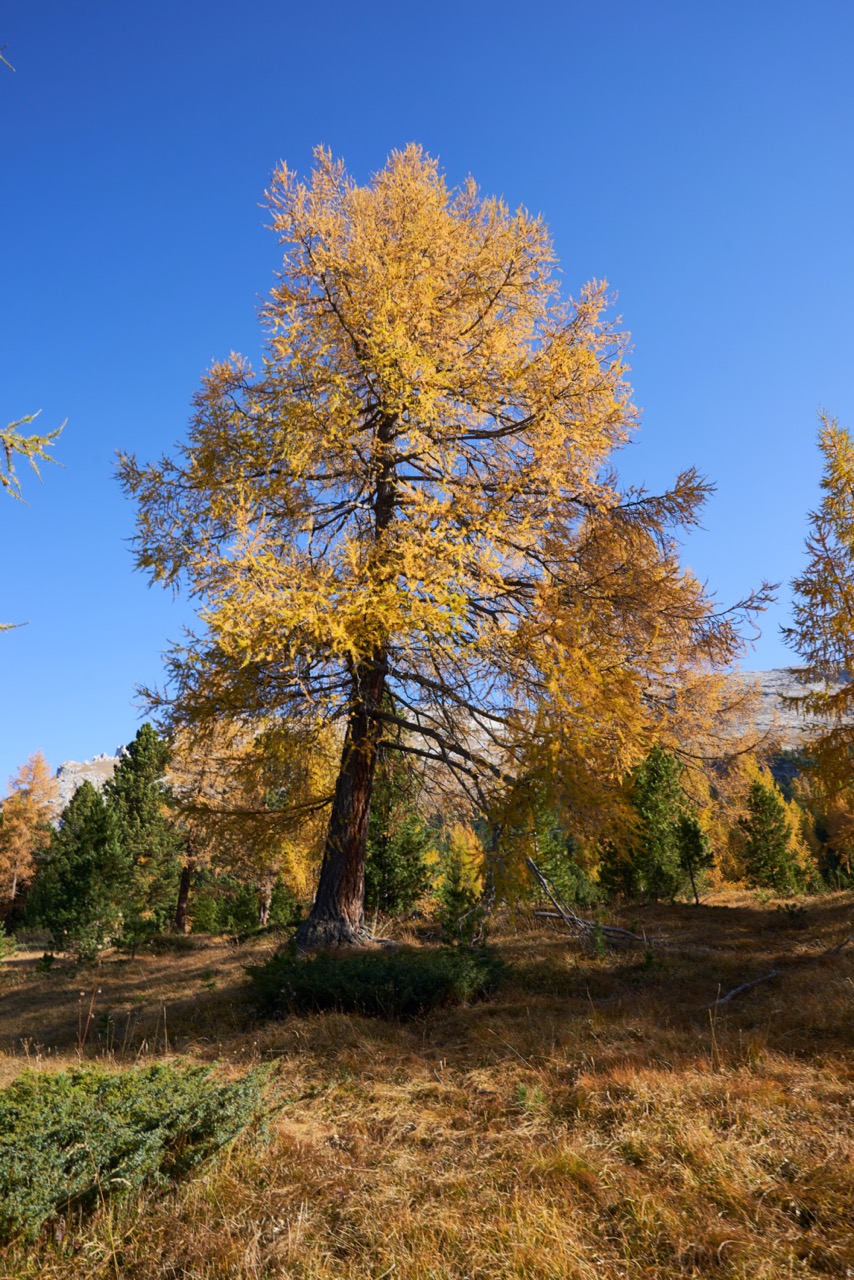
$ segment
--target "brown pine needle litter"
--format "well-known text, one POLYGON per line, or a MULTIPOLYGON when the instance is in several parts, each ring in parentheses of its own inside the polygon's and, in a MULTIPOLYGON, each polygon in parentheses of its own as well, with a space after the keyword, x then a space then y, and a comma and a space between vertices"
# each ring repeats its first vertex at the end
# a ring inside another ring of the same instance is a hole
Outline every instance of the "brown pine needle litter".
MULTIPOLYGON (((12 1243, 0 1257, 0 1275, 12 1277, 225 1280, 231 1278, 494 1280, 504 1277, 609 1280, 625 1277, 742 1277, 747 1280, 854 1275, 854 1128, 851 1043, 854 1006, 854 947, 814 959, 852 931, 854 893, 807 899, 799 918, 733 891, 700 908, 678 905, 615 913, 612 922, 668 938, 662 953, 588 956, 557 930, 525 917, 499 919, 492 939, 510 969, 492 999, 402 1023, 331 1013, 258 1024, 246 1008, 245 968, 271 950, 270 939, 238 945, 202 937, 174 954, 105 957, 98 969, 73 969, 61 960, 40 973, 35 955, 19 952, 0 969, 0 1081, 7 1085, 23 1068, 50 1073, 90 1062, 121 1070, 156 1061, 219 1062, 225 1079, 269 1061, 271 1117, 176 1187, 106 1201, 92 1216, 56 1220, 33 1250, 12 1243), (779 976, 711 1009, 715 998, 776 968, 779 976), (79 1009, 91 1006, 88 1033, 81 1037, 79 1009)), ((412 926, 396 926, 411 944, 430 945, 412 926)))

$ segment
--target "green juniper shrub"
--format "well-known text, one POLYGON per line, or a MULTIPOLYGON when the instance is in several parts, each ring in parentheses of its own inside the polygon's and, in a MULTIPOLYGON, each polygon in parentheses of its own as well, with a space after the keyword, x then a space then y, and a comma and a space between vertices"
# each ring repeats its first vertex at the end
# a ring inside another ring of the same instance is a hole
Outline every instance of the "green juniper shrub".
POLYGON ((159 934, 155 934, 147 940, 146 949, 154 955, 185 954, 193 951, 200 945, 198 940, 189 935, 172 932, 166 932, 159 934))
POLYGON ((276 953, 265 964, 249 968, 256 1010, 261 1016, 272 1017, 332 1010, 389 1018, 406 1019, 421 1015, 438 1006, 461 1003, 487 995, 501 977, 502 965, 494 953, 485 948, 474 949, 446 948, 388 950, 341 954, 322 951, 306 957, 290 951, 276 953))
POLYGON ((210 1067, 179 1068, 164 1064, 114 1073, 88 1069, 52 1074, 27 1071, 0 1093, 0 1242, 35 1238, 44 1224, 62 1215, 92 1211, 108 1196, 126 1194, 147 1185, 165 1186, 187 1173, 243 1131, 261 1113, 263 1085, 268 1069, 256 1069, 234 1083, 217 1082, 210 1067))

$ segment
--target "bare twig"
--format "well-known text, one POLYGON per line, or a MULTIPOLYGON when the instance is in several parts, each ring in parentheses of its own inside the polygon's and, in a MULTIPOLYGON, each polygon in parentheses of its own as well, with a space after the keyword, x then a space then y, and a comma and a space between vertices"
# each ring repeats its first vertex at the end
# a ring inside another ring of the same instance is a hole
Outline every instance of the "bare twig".
POLYGON ((822 956, 832 956, 840 954, 844 948, 854 941, 854 933, 851 933, 840 942, 833 947, 822 953, 822 956))

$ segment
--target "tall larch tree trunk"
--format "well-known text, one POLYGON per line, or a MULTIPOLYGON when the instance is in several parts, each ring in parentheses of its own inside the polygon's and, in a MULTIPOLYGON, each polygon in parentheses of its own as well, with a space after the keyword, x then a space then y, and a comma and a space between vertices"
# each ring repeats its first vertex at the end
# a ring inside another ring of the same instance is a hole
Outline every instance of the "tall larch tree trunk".
POLYGON ((369 666, 363 664, 353 673, 357 700, 348 724, 335 791, 316 898, 310 914, 297 931, 296 942, 301 949, 340 945, 360 945, 372 939, 364 919, 364 891, 369 811, 381 729, 378 717, 385 689, 386 662, 384 654, 377 662, 369 666))
POLYGON ((274 875, 269 875, 262 882, 258 888, 258 923, 260 928, 265 928, 269 925, 275 879, 274 875))
MULTIPOLYGON (((302 950, 325 946, 365 944, 372 936, 364 921, 365 868, 370 805, 381 730, 380 713, 385 695, 388 669, 388 651, 380 646, 373 654, 352 666, 351 706, 329 824, 317 893, 310 915, 297 931, 295 942, 302 950)), ((394 450, 396 423, 393 416, 382 416, 377 429, 377 476, 373 502, 375 547, 379 548, 394 519, 397 495, 397 474, 394 450)), ((383 558, 381 549, 376 562, 380 566, 383 558)))

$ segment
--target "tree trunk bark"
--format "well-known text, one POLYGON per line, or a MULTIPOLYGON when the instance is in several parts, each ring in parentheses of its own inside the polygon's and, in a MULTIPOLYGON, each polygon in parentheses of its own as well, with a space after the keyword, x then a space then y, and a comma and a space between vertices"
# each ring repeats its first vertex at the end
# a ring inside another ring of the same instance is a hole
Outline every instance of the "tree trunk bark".
POLYGON ((183 866, 179 886, 175 917, 175 930, 181 934, 187 934, 189 929, 188 907, 190 891, 194 869, 194 861, 192 857, 188 857, 183 866))
POLYGON ((364 884, 369 812, 381 725, 375 713, 380 709, 385 689, 387 658, 383 653, 374 663, 361 663, 354 673, 355 704, 348 723, 326 840, 317 894, 310 915, 299 927, 295 936, 296 945, 302 950, 339 945, 361 945, 373 939, 364 919, 364 884))
POLYGON ((259 927, 266 928, 269 923, 271 910, 274 880, 268 879, 259 887, 259 898, 258 919, 259 927))
MULTIPOLYGON (((350 710, 316 898, 308 918, 297 928, 295 943, 301 949, 341 945, 358 945, 370 941, 372 936, 364 922, 364 883, 369 811, 381 729, 379 716, 385 692, 389 653, 382 643, 372 653, 353 666, 350 710)), ((374 518, 374 541, 379 552, 378 565, 382 562, 382 542, 395 517, 397 497, 396 421, 393 415, 383 415, 377 429, 377 476, 372 503, 374 518)), ((389 572, 396 572, 396 567, 389 565, 389 572)))
POLYGON ((700 901, 695 880, 693 867, 689 867, 689 875, 691 884, 695 899, 695 903, 698 907, 700 905, 700 901))

